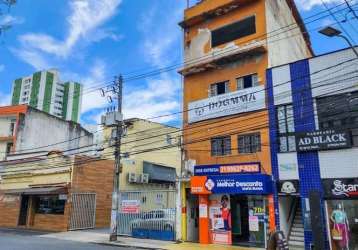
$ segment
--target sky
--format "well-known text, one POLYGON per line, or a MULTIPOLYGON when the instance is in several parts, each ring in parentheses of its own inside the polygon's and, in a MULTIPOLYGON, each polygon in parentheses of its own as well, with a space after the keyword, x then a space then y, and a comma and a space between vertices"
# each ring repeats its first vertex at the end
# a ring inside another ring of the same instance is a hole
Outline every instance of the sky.
MULTIPOLYGON (((125 118, 137 117, 150 118, 181 111, 182 91, 181 78, 175 69, 155 74, 149 78, 129 79, 150 71, 180 64, 182 60, 182 32, 178 24, 183 19, 183 11, 186 5, 187 0, 31 0, 19 0, 10 10, 1 6, 3 14, 0 18, 0 25, 11 23, 12 27, 0 36, 0 105, 8 105, 10 101, 12 81, 18 77, 27 76, 38 70, 57 68, 63 81, 72 80, 84 84, 81 123, 96 124, 106 108, 110 106, 107 99, 101 96, 98 87, 111 84, 115 76, 121 74, 127 79, 124 83, 124 102, 123 106, 125 118)), ((324 0, 326 6, 322 5, 322 0, 295 0, 310 32, 313 48, 316 55, 347 47, 346 43, 338 38, 326 38, 317 33, 317 29, 326 25, 331 25, 344 30, 344 34, 348 36, 355 45, 358 41, 358 20, 345 10, 334 13, 336 20, 326 12, 317 18, 306 18, 343 2, 343 0, 324 0), (337 26, 337 19, 343 26, 337 26)), ((172 125, 180 125, 180 114, 153 119, 153 121, 162 122, 172 125)), ((358 1, 348 0, 355 10, 358 15, 358 1)))

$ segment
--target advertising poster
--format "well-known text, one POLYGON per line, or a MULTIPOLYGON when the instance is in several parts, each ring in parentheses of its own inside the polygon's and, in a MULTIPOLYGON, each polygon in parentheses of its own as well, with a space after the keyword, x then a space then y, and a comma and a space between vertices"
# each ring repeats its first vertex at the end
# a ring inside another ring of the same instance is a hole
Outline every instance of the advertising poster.
POLYGON ((121 204, 121 211, 122 213, 131 214, 136 214, 140 212, 140 201, 138 200, 123 200, 121 204))
POLYGON ((231 216, 230 197, 228 194, 216 194, 210 196, 209 212, 211 237, 212 243, 217 244, 227 244, 231 246, 232 242, 231 232, 232 228, 231 216))

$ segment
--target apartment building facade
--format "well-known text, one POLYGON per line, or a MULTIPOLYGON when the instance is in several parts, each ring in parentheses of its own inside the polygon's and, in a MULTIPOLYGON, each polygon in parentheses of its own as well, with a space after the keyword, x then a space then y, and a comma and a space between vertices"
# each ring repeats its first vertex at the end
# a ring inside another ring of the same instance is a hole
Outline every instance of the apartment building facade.
POLYGON ((17 105, 15 106, 10 106, 0 107, 0 160, 5 160, 8 155, 20 153, 30 153, 34 151, 45 150, 43 151, 55 150, 59 150, 73 154, 79 151, 79 148, 93 145, 93 134, 84 129, 77 123, 70 121, 66 121, 62 119, 31 107, 27 105, 17 105))
POLYGON ((358 194, 357 190, 358 184, 358 85, 357 58, 350 48, 275 67, 267 70, 267 88, 270 123, 270 140, 272 167, 273 176, 276 181, 278 200, 275 206, 278 211, 277 225, 288 236, 290 246, 311 249, 313 245, 315 249, 355 249, 358 245, 358 194), (334 228, 340 232, 341 239, 334 238, 331 232, 334 228))
POLYGON ((185 160, 194 166, 190 180, 188 184, 182 210, 186 215, 184 239, 190 241, 198 241, 205 244, 211 243, 261 247, 265 247, 268 233, 275 229, 278 212, 274 207, 275 199, 272 179, 269 132, 269 117, 266 94, 266 69, 275 65, 310 57, 312 53, 308 36, 294 2, 283 0, 258 0, 254 1, 234 0, 205 0, 185 10, 184 19, 180 24, 184 34, 184 67, 179 71, 184 77, 183 109, 184 113, 183 131, 185 160))
POLYGON ((61 82, 60 80, 58 71, 53 69, 40 71, 29 76, 16 79, 13 83, 12 96, 11 104, 14 105, 26 104, 38 109, 66 120, 70 120, 75 122, 79 122, 81 109, 82 93, 83 86, 76 82, 61 82))
POLYGON ((95 228, 109 227, 112 201, 113 175, 114 161, 84 156, 66 156, 60 151, 51 151, 46 154, 38 151, 35 157, 23 153, 20 158, 0 162, 0 215, 0 227, 23 228, 51 231, 62 231, 95 228))

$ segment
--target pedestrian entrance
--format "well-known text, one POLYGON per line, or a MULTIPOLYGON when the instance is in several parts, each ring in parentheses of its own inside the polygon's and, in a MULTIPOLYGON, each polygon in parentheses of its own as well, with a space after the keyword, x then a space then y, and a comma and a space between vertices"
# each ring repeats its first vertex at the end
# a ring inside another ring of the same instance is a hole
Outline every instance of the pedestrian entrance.
POLYGON ((27 222, 28 212, 29 200, 29 196, 21 196, 21 204, 19 217, 18 224, 20 226, 26 226, 27 222))
POLYGON ((70 225, 69 230, 74 230, 94 228, 95 226, 96 201, 96 193, 74 193, 71 195, 72 199, 72 206, 70 218, 70 225))
POLYGON ((158 190, 156 191, 122 191, 119 196, 118 227, 118 234, 131 236, 139 238, 143 238, 163 240, 175 240, 176 216, 176 192, 173 190, 158 190))

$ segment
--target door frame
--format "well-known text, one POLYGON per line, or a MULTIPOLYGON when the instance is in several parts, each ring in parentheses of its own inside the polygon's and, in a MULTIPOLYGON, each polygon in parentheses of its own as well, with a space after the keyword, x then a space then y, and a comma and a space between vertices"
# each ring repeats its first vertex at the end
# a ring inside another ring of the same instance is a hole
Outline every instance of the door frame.
POLYGON ((27 223, 29 214, 29 208, 30 196, 26 195, 21 195, 20 193, 20 197, 19 210, 17 224, 18 227, 27 227, 27 223), (25 224, 21 225, 20 224, 20 220, 22 212, 22 205, 24 197, 27 197, 27 202, 26 213, 26 217, 25 224))

